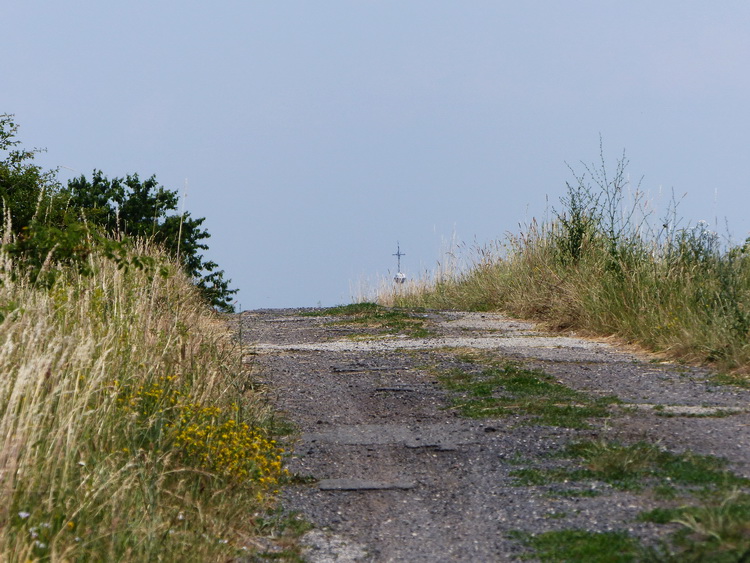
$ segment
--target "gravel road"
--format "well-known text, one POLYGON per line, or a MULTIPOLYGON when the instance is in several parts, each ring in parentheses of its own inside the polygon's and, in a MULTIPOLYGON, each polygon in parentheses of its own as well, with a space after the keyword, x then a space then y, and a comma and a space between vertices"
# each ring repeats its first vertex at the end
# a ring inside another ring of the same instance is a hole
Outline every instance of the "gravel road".
POLYGON ((595 531, 624 530, 648 543, 665 536, 675 528, 636 521, 637 514, 660 505, 653 495, 618 490, 604 483, 519 485, 512 472, 530 466, 566 463, 552 455, 574 440, 601 438, 625 442, 646 441, 676 452, 689 451, 728 458, 735 473, 750 477, 750 392, 713 383, 706 370, 668 364, 618 349, 605 342, 546 333, 527 323, 488 313, 431 312, 424 317, 433 336, 424 338, 377 334, 369 327, 337 323, 339 317, 305 316, 301 309, 247 311, 240 316, 242 335, 259 380, 269 386, 275 405, 300 429, 288 467, 297 474, 314 477, 313 484, 288 486, 282 493, 284 508, 301 512, 316 528, 304 536, 305 558, 312 562, 376 561, 380 562, 515 561, 528 551, 508 533, 515 530, 532 533, 574 528, 595 531), (451 394, 438 383, 436 370, 462 366, 455 350, 480 350, 491 357, 512 359, 552 375, 557 382, 595 397, 616 395, 624 404, 611 405, 609 416, 591 421, 591 428, 577 429, 529 424, 520 416, 495 419, 465 419, 451 405, 451 394), (558 489, 575 486, 596 489, 596 496, 553 494, 558 489))

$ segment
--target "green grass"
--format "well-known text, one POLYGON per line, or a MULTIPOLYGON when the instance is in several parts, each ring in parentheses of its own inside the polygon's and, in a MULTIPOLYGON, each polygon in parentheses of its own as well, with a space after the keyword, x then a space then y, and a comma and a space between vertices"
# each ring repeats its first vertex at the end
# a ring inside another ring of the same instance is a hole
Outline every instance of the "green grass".
POLYGON ((733 562, 746 560, 750 555, 750 496, 746 493, 741 493, 735 490, 715 496, 702 505, 689 505, 676 508, 660 508, 641 514, 639 520, 659 524, 675 523, 681 525, 681 529, 672 534, 672 542, 675 547, 675 561, 704 561, 733 562))
POLYGON ((544 562, 577 562, 600 563, 627 563, 641 560, 637 558, 641 552, 639 542, 624 532, 593 532, 582 530, 561 530, 532 535, 521 532, 512 533, 511 537, 534 551, 526 559, 537 559, 544 562))
MULTIPOLYGON (((584 489, 578 489, 569 488, 565 489, 550 490, 545 495, 552 498, 594 498, 602 495, 603 491, 592 488, 584 489)), ((544 485, 546 481, 542 479, 538 482, 544 485)))
MULTIPOLYGON (((699 456, 691 453, 675 454, 646 443, 639 443, 628 446, 614 443, 587 441, 571 445, 560 454, 582 465, 553 468, 527 468, 512 472, 518 486, 548 486, 552 484, 597 481, 606 483, 617 489, 636 492, 650 489, 656 498, 669 499, 670 506, 658 508, 641 514, 638 520, 662 525, 679 524, 681 529, 672 533, 669 542, 664 541, 656 546, 645 546, 625 532, 598 533, 569 529, 534 535, 517 532, 514 536, 534 552, 527 557, 544 561, 580 561, 729 562, 744 561, 743 557, 750 557, 750 495, 740 488, 750 486, 750 480, 735 475, 726 469, 726 461, 710 456, 699 456), (677 499, 682 499, 682 504, 676 507, 677 499)), ((576 496, 577 490, 564 490, 565 496, 576 496)))
MULTIPOLYGON (((564 482, 569 486, 563 493, 566 497, 577 491, 569 489, 570 483, 603 482, 617 489, 638 492, 649 489, 656 498, 667 499, 673 504, 679 498, 692 500, 680 508, 659 508, 641 515, 640 520, 658 524, 679 523, 683 528, 672 535, 672 546, 665 543, 656 548, 640 546, 636 540, 620 533, 612 536, 572 530, 566 530, 528 537, 525 542, 542 561, 737 561, 750 547, 750 497, 737 488, 750 486, 750 481, 727 470, 725 460, 690 453, 676 454, 643 442, 629 445, 600 441, 583 441, 568 446, 558 455, 574 462, 572 466, 521 469, 511 472, 517 486, 546 486, 564 482), (611 553, 605 550, 598 556, 605 559, 587 559, 598 553, 601 541, 620 546, 611 553), (610 559, 613 555, 624 554, 625 559, 610 559)), ((552 495, 561 496, 562 492, 552 490, 552 495)))
POLYGON ((370 331, 374 331, 379 334, 403 334, 416 338, 430 337, 433 333, 425 327, 425 321, 421 310, 397 308, 389 308, 373 303, 356 303, 347 305, 306 312, 302 313, 304 316, 325 317, 331 316, 344 318, 332 322, 331 324, 347 325, 354 325, 370 331))
POLYGON ((750 485, 750 480, 738 476, 726 469, 726 460, 712 456, 703 456, 691 453, 676 454, 644 442, 628 445, 603 441, 582 441, 570 445, 560 452, 560 456, 577 461, 577 467, 539 468, 526 468, 512 472, 518 485, 546 485, 552 483, 591 480, 604 482, 618 489, 636 491, 650 487, 663 486, 666 482, 671 487, 678 486, 691 491, 715 491, 750 485))
MULTIPOLYGON (((564 482, 567 488, 563 491, 549 490, 555 496, 580 496, 577 489, 569 488, 574 483, 603 482, 616 489, 648 494, 669 504, 641 514, 638 520, 662 525, 679 523, 680 529, 672 534, 669 542, 665 541, 656 546, 644 546, 624 533, 602 534, 573 530, 563 530, 537 535, 521 534, 517 535, 533 552, 533 556, 543 561, 620 561, 689 562, 710 561, 727 562, 744 561, 743 557, 750 557, 750 494, 744 491, 750 484, 750 480, 732 473, 723 459, 689 453, 675 454, 651 444, 641 442, 630 445, 601 441, 582 441, 565 447, 556 457, 565 463, 559 467, 528 467, 511 472, 517 486, 548 486, 564 482), (617 547, 608 552, 609 544, 617 547)), ((586 489, 587 496, 603 495, 607 492, 586 489)))
POLYGON ((678 454, 662 449, 655 445, 643 442, 630 445, 601 441, 583 441, 567 447, 565 453, 583 460, 586 466, 597 478, 622 488, 638 489, 638 481, 646 479, 666 480, 673 484, 713 489, 725 489, 729 487, 750 485, 750 480, 737 476, 726 468, 727 464, 726 460, 712 456, 700 455, 689 452, 678 454))
POLYGON ((363 302, 320 309, 302 312, 302 316, 318 317, 329 316, 362 316, 376 314, 386 309, 378 304, 367 302, 363 302))
POLYGON ((721 385, 731 385, 741 387, 746 389, 750 389, 750 378, 739 374, 722 373, 714 376, 713 381, 721 385))
POLYGON ((438 379, 446 389, 455 392, 451 404, 465 417, 482 418, 521 416, 528 417, 528 423, 574 428, 589 428, 588 419, 609 416, 608 406, 618 401, 614 397, 592 398, 586 394, 569 388, 555 381, 553 377, 540 370, 526 368, 518 364, 510 363, 497 365, 478 371, 465 371, 458 368, 438 373, 438 379))

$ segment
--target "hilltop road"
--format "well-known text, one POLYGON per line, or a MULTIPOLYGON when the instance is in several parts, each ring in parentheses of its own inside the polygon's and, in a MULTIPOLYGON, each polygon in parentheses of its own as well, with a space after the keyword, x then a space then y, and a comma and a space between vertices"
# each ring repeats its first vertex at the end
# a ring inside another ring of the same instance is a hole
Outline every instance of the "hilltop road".
POLYGON ((544 333, 531 324, 488 313, 422 312, 401 333, 385 334, 377 322, 353 322, 347 316, 320 316, 320 310, 251 310, 240 315, 241 333, 256 382, 267 386, 276 408, 298 427, 288 466, 296 475, 309 478, 310 483, 286 486, 282 494, 284 508, 298 511, 316 527, 303 538, 306 559, 312 562, 336 561, 471 562, 518 560, 529 551, 513 532, 538 533, 575 528, 597 532, 622 530, 650 545, 678 527, 638 521, 638 514, 666 503, 648 490, 633 490, 596 479, 522 479, 555 468, 571 468, 576 462, 559 453, 570 443, 588 441, 627 444, 646 442, 678 454, 692 452, 726 458, 732 471, 750 478, 750 392, 714 383, 708 371, 665 363, 618 349, 606 342, 544 333), (471 387, 467 382, 503 370, 508 383, 491 388, 471 387), (542 393, 533 398, 534 388, 554 389, 562 398, 550 402, 542 393), (536 374, 540 381, 523 380, 508 365, 536 374))

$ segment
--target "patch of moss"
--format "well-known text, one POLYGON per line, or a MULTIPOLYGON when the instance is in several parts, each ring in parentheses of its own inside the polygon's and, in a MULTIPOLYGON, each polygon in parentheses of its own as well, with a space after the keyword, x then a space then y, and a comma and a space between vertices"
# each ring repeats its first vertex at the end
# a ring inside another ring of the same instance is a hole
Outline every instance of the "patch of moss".
POLYGON ((388 308, 372 303, 357 303, 354 304, 306 312, 302 315, 318 317, 324 316, 343 317, 342 319, 332 321, 331 324, 344 325, 354 325, 373 330, 381 334, 404 334, 416 338, 430 337, 433 333, 425 327, 425 318, 419 314, 422 310, 393 308, 388 308))
POLYGON ((536 559, 547 562, 567 562, 612 563, 626 563, 637 561, 641 549, 638 541, 624 532, 594 532, 573 529, 569 530, 552 531, 539 534, 530 534, 522 532, 513 532, 511 536, 533 551, 533 555, 527 555, 524 559, 536 559))
POLYGON ((503 365, 489 367, 480 371, 466 371, 457 368, 441 372, 437 377, 446 389, 457 392, 452 402, 462 415, 471 418, 507 417, 512 416, 529 416, 530 423, 572 428, 589 428, 588 419, 609 416, 608 406, 619 401, 614 397, 593 398, 584 393, 569 388, 555 381, 553 377, 541 370, 527 368, 515 363, 509 362, 503 365))

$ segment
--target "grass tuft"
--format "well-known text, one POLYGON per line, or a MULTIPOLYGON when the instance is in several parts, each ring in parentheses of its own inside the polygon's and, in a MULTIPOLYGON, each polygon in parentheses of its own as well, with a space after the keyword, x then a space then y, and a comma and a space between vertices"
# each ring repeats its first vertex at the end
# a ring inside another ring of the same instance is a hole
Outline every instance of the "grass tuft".
POLYGON ((539 534, 530 534, 519 532, 511 534, 512 538, 517 540, 533 550, 534 554, 526 559, 536 559, 547 562, 567 562, 576 561, 596 563, 625 563, 637 561, 640 550, 639 542, 624 532, 593 532, 582 530, 563 530, 546 532, 539 534))
POLYGON ((530 468, 514 471, 513 474, 519 485, 544 485, 555 482, 594 480, 605 482, 619 489, 638 491, 646 487, 663 486, 667 484, 671 487, 678 486, 697 491, 715 491, 750 485, 750 480, 736 475, 727 469, 726 460, 712 456, 703 456, 689 452, 678 454, 664 450, 655 445, 643 442, 627 445, 600 440, 579 442, 569 445, 561 452, 561 456, 580 460, 583 467, 573 469, 565 467, 548 469, 530 468))
POLYGON ((706 504, 695 506, 684 506, 677 508, 659 508, 640 515, 640 520, 660 524, 676 523, 682 525, 681 529, 672 535, 673 542, 677 547, 680 560, 687 561, 743 561, 750 557, 750 496, 735 489, 725 494, 711 499, 706 504))
POLYGON ((457 394, 452 400, 453 406, 464 416, 472 418, 483 418, 520 416, 529 417, 529 423, 572 428, 589 428, 588 419, 609 416, 609 405, 617 401, 615 397, 593 398, 584 393, 569 388, 555 381, 553 377, 541 370, 525 368, 518 364, 509 362, 503 365, 497 365, 478 371, 466 371, 456 368, 438 374, 438 379, 447 389, 457 394))
POLYGON ((420 315, 420 310, 396 308, 388 308, 374 303, 365 302, 305 312, 304 316, 324 316, 343 317, 343 319, 332 321, 332 324, 338 324, 355 325, 384 334, 403 334, 416 338, 423 338, 433 335, 425 326, 425 317, 420 315))

